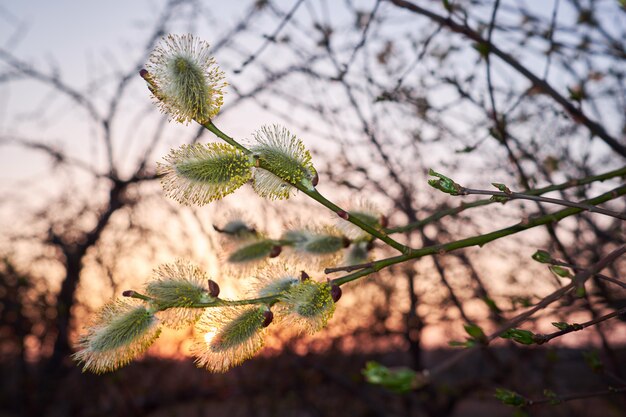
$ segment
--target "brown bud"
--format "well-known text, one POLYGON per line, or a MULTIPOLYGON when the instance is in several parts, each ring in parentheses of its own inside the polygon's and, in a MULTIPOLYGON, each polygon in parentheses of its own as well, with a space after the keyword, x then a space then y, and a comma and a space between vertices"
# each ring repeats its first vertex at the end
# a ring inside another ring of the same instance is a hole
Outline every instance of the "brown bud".
POLYGON ((262 324, 262 327, 267 327, 272 323, 274 315, 273 314, 271 310, 266 310, 264 313, 264 320, 262 324))
POLYGON ((145 69, 141 69, 139 72, 139 75, 143 78, 145 79, 146 78, 149 76, 149 72, 145 69))
POLYGON ((315 188, 318 185, 319 181, 319 176, 316 172, 311 181, 312 184, 315 188))
POLYGON ((381 215, 379 221, 380 225, 382 228, 386 228, 388 225, 388 220, 387 216, 383 215, 381 215))
POLYGON ((373 249, 374 247, 374 242, 375 241, 372 240, 368 241, 366 248, 369 251, 373 249))
POLYGON ((270 258, 274 258, 278 256, 279 256, 282 251, 282 247, 280 245, 276 245, 272 247, 269 256, 270 258))
POLYGON ((347 220, 349 219, 349 215, 346 211, 342 210, 338 210, 336 213, 338 216, 345 220, 347 220))
POLYGON ((331 287, 331 295, 332 299, 335 303, 340 299, 342 295, 342 291, 340 287, 336 285, 333 284, 331 287))
POLYGON ((213 297, 218 297, 220 292, 220 288, 218 284, 214 281, 210 279, 208 280, 209 294, 213 297))
POLYGON ((123 291, 122 296, 127 297, 132 297, 134 296, 136 292, 133 290, 125 290, 127 291, 123 291))
POLYGON ((344 248, 346 248, 350 246, 351 242, 352 241, 348 238, 344 236, 342 239, 342 244, 344 248))
POLYGON ((310 277, 305 271, 301 271, 300 277, 300 281, 305 281, 309 279, 310 279, 310 277))

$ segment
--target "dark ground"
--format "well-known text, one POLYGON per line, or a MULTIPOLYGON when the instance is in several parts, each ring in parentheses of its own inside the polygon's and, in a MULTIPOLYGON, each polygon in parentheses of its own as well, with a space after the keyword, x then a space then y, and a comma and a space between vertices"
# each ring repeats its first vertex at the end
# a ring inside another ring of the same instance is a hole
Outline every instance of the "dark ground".
MULTIPOLYGON (((149 416, 154 417, 193 416, 417 416, 429 409, 430 415, 471 416, 513 416, 515 409, 500 404, 493 396, 495 387, 504 387, 515 390, 531 398, 542 398, 543 388, 549 388, 559 394, 605 390, 613 381, 604 373, 591 371, 583 359, 583 350, 536 348, 523 351, 516 367, 495 374, 498 362, 505 363, 512 352, 504 348, 493 350, 491 357, 477 353, 445 375, 434 388, 406 395, 396 395, 364 382, 360 372, 367 360, 377 360, 388 366, 401 365, 406 358, 404 353, 398 352, 375 356, 333 354, 302 356, 284 354, 279 357, 254 359, 226 374, 215 375, 195 367, 191 361, 178 361, 149 358, 132 364, 116 372, 104 375, 83 374, 77 367, 68 368, 64 375, 54 378, 42 370, 43 380, 35 379, 35 369, 19 370, 15 363, 5 363, 2 370, 0 406, 0 416, 107 416, 149 416), (460 399, 452 404, 445 401, 456 396, 460 399)), ((626 395, 618 395, 574 401, 554 406, 537 406, 527 410, 530 416, 565 416, 606 417, 626 415, 626 395)), ((425 351, 425 362, 430 365, 438 363, 451 354, 451 350, 425 351)), ((626 363, 626 348, 616 352, 620 363, 626 363)))

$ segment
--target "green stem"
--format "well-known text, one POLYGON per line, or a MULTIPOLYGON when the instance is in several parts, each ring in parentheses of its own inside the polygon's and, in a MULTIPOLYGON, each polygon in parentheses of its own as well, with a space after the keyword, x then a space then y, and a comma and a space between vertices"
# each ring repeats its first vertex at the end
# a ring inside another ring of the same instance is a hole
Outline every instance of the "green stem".
MULTIPOLYGON (((457 207, 439 211, 419 221, 399 227, 386 229, 387 234, 406 232, 420 228, 448 216, 455 215, 467 209, 472 208, 479 207, 495 203, 495 202, 489 199, 486 199, 468 203, 463 202, 457 207)), ((600 181, 600 182, 617 177, 626 177, 626 166, 621 168, 601 174, 568 181, 558 184, 536 189, 525 190, 522 194, 538 196, 549 192, 567 189, 573 187, 580 186, 600 181)))
MULTIPOLYGON (((302 184, 296 184, 292 183, 292 185, 311 198, 344 218, 361 229, 403 253, 410 253, 411 249, 391 238, 386 234, 365 223, 355 216, 350 216, 348 212, 344 210, 323 196, 314 188, 310 188, 302 184)), ((233 146, 241 150, 248 155, 253 153, 243 146, 234 139, 223 132, 213 124, 214 123, 210 121, 202 125, 217 136, 233 146)), ((264 164, 263 160, 259 160, 259 167, 272 172, 271 168, 264 164)))
MULTIPOLYGON (((524 221, 512 226, 498 230, 485 234, 462 239, 444 244, 439 244, 426 247, 416 250, 406 254, 374 262, 372 266, 336 279, 331 282, 337 285, 342 285, 378 271, 389 266, 403 262, 411 259, 415 259, 434 254, 443 254, 457 249, 475 246, 481 246, 492 241, 539 226, 553 222, 557 222, 567 217, 580 213, 585 210, 578 208, 567 208, 557 212, 524 221)), ((626 186, 621 186, 591 199, 583 201, 587 204, 599 204, 619 197, 626 194, 626 186)))
MULTIPOLYGON (((568 208, 558 212, 546 215, 502 229, 482 235, 459 240, 445 244, 440 244, 427 247, 402 255, 372 262, 371 266, 331 281, 332 284, 339 286, 366 276, 389 266, 428 255, 445 253, 453 250, 477 245, 481 246, 491 241, 545 224, 558 221, 584 211, 579 208, 568 208)), ((205 303, 196 303, 188 308, 203 308, 229 306, 236 306, 256 304, 266 304, 271 306, 279 300, 278 295, 250 299, 236 300, 228 300, 218 299, 205 303)), ((626 186, 622 186, 586 201, 589 204, 598 204, 626 195, 626 186)), ((132 297, 152 302, 151 298, 133 291, 132 297)), ((576 282, 570 284, 558 290, 559 295, 574 288, 576 282)))
POLYGON ((236 306, 258 304, 263 304, 272 305, 278 301, 278 296, 266 296, 268 297, 263 297, 251 299, 233 300, 216 299, 216 300, 211 302, 205 303, 198 303, 194 304, 189 308, 202 308, 215 307, 232 306, 236 306))
POLYGON ((503 202, 510 200, 519 199, 554 204, 569 207, 581 208, 583 210, 605 215, 626 221, 626 214, 617 212, 587 204, 560 199, 539 196, 515 192, 507 192, 484 190, 471 189, 463 187, 458 195, 489 195, 503 198, 503 202))

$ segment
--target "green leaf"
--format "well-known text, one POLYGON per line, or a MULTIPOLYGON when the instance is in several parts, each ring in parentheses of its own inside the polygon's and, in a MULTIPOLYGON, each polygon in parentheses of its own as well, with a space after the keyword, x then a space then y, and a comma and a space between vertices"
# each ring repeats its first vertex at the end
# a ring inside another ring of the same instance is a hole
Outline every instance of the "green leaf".
POLYGON ((482 328, 474 324, 465 324, 464 327, 465 330, 474 340, 482 342, 486 340, 486 336, 482 328))
POLYGON ((591 370, 595 372, 599 372, 602 371, 604 366, 598 355, 597 351, 589 351, 587 352, 583 352, 583 357, 585 361, 591 370))
POLYGON ((482 298, 482 299, 491 311, 495 313, 499 313, 502 311, 501 310, 497 305, 494 300, 488 297, 487 297, 482 298))
POLYGON ((512 406, 519 407, 523 406, 527 404, 527 399, 515 392, 507 389, 501 388, 496 388, 495 398, 502 402, 503 404, 512 406))
POLYGON ((374 385, 380 385, 391 391, 399 394, 411 391, 416 386, 417 378, 416 380, 417 374, 415 371, 408 368, 397 368, 391 369, 373 361, 367 362, 365 369, 362 372, 367 382, 374 385))
POLYGON ((543 396, 550 400, 549 404, 552 405, 556 405, 562 402, 561 401, 555 392, 547 388, 543 390, 543 396))
POLYGON ((451 347, 459 347, 470 348, 476 345, 476 340, 472 339, 468 339, 464 342, 460 341, 451 341, 447 344, 451 347))
POLYGON ((479 53, 481 57, 485 58, 489 55, 490 51, 490 46, 485 42, 479 42, 473 44, 472 47, 479 53))
POLYGON ((518 329, 510 329, 501 334, 501 338, 507 339, 511 339, 518 343, 522 344, 529 345, 536 343, 534 337, 535 336, 533 332, 526 330, 518 329))
POLYGON ((569 270, 560 266, 554 265, 553 265, 548 268, 554 273, 554 274, 560 277, 567 278, 572 278, 572 276, 573 276, 569 270))
POLYGON ((544 263, 548 264, 549 263, 553 263, 554 261, 551 256, 547 251, 542 250, 538 250, 532 255, 532 259, 540 263, 544 263))
POLYGON ((552 322, 551 324, 555 327, 560 330, 565 330, 569 328, 570 326, 568 323, 564 322, 552 322))

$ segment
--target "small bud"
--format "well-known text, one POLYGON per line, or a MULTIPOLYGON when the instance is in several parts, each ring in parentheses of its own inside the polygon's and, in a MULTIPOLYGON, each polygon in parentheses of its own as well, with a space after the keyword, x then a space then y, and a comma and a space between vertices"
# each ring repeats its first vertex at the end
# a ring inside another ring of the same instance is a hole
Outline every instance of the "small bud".
POLYGON ((305 281, 310 279, 310 277, 305 271, 301 271, 300 277, 300 281, 305 281))
POLYGON ((538 250, 532 255, 532 259, 538 262, 543 263, 552 263, 553 261, 552 257, 551 256, 547 251, 542 250, 538 250))
POLYGON ((218 297, 220 292, 220 288, 218 284, 214 281, 210 279, 208 280, 209 294, 213 297, 218 297))
POLYGON ((274 315, 272 311, 270 310, 268 310, 263 313, 264 315, 264 320, 262 324, 262 327, 267 327, 272 323, 274 315))
POLYGON ((464 188, 458 184, 451 179, 443 175, 438 173, 431 169, 430 168, 428 174, 437 178, 428 180, 428 184, 433 187, 443 192, 454 196, 462 194, 464 188))
POLYGON ((522 396, 515 392, 507 389, 500 388, 496 388, 495 398, 502 402, 503 404, 513 406, 520 407, 527 404, 528 400, 522 396))
POLYGON ((418 381, 418 374, 413 370, 404 367, 396 368, 389 368, 373 361, 367 363, 365 368, 362 372, 367 382, 371 384, 383 386, 393 392, 400 394, 409 392, 423 385, 425 380, 418 381))
POLYGON ((492 183, 492 185, 498 189, 498 190, 507 194, 512 194, 511 190, 504 184, 500 183, 492 183))
POLYGON ((387 216, 383 215, 381 215, 379 221, 379 225, 380 223, 381 228, 386 228, 388 225, 388 220, 387 216))
POLYGON ((342 242, 343 248, 348 248, 352 242, 351 241, 350 239, 344 236, 342 242))
POLYGON ((312 184, 315 188, 318 185, 319 181, 319 176, 317 172, 316 172, 313 177, 311 181, 312 184))
POLYGON ((502 338, 511 339, 518 343, 526 345, 530 345, 536 343, 535 335, 532 331, 525 330, 513 328, 506 331, 499 336, 502 338))
POLYGON ((349 215, 346 211, 342 210, 340 210, 335 213, 339 216, 339 217, 345 220, 347 220, 349 219, 349 215))
POLYGON ((477 325, 473 324, 466 324, 465 323, 464 328, 468 335, 472 337, 475 340, 482 343, 482 342, 486 342, 487 340, 486 336, 482 328, 477 325))
POLYGON ((269 256, 270 258, 274 258, 279 256, 282 251, 282 247, 280 245, 276 245, 272 247, 269 256))
POLYGON ((137 293, 133 290, 127 290, 122 293, 122 296, 127 297, 132 297, 137 293))
POLYGON ((572 276, 571 272, 567 269, 559 266, 554 265, 549 267, 550 270, 556 275, 560 277, 567 278, 572 278, 572 276))
POLYGON ((143 68, 139 71, 139 75, 143 78, 145 79, 146 78, 149 76, 149 72, 145 69, 143 68))
POLYGON ((342 295, 342 291, 340 287, 336 285, 333 284, 331 287, 331 296, 334 303, 335 301, 335 303, 340 299, 342 295))

